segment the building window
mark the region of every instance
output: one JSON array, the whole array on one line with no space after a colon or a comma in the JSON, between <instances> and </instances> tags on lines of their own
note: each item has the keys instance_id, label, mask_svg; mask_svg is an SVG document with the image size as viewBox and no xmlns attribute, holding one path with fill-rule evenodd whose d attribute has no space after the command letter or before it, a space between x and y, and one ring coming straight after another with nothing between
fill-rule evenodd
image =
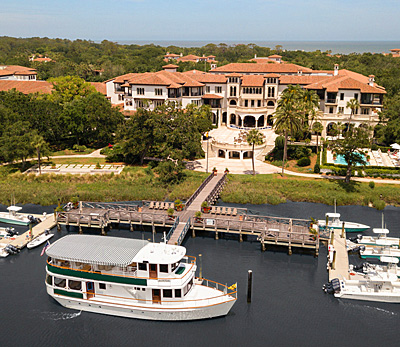
<instances>
[{"instance_id":1,"label":"building window","mask_svg":"<svg viewBox=\"0 0 400 347\"><path fill-rule=\"evenodd\" d=\"M343 114L344 112L344 107L340 107L339 106L338 111L339 114Z\"/></svg>"},{"instance_id":2,"label":"building window","mask_svg":"<svg viewBox=\"0 0 400 347\"><path fill-rule=\"evenodd\" d=\"M231 85L230 90L230 96L236 96L236 87L232 87Z\"/></svg>"},{"instance_id":3,"label":"building window","mask_svg":"<svg viewBox=\"0 0 400 347\"><path fill-rule=\"evenodd\" d=\"M54 285L58 287L65 288L66 286L66 279L58 278L54 277Z\"/></svg>"},{"instance_id":4,"label":"building window","mask_svg":"<svg viewBox=\"0 0 400 347\"><path fill-rule=\"evenodd\" d=\"M334 113L334 107L330 106L332 107L329 107L329 112L330 114Z\"/></svg>"},{"instance_id":5,"label":"building window","mask_svg":"<svg viewBox=\"0 0 400 347\"><path fill-rule=\"evenodd\" d=\"M153 103L154 107L156 107L160 106L164 104L164 100L154 100Z\"/></svg>"},{"instance_id":6,"label":"building window","mask_svg":"<svg viewBox=\"0 0 400 347\"><path fill-rule=\"evenodd\" d=\"M125 105L128 106L132 106L133 104L132 100L125 100Z\"/></svg>"},{"instance_id":7,"label":"building window","mask_svg":"<svg viewBox=\"0 0 400 347\"><path fill-rule=\"evenodd\" d=\"M254 107L255 103L254 104L254 100L251 100L251 107Z\"/></svg>"},{"instance_id":8,"label":"building window","mask_svg":"<svg viewBox=\"0 0 400 347\"><path fill-rule=\"evenodd\" d=\"M369 108L362 108L361 110L361 114L366 115L370 114L369 113Z\"/></svg>"},{"instance_id":9,"label":"building window","mask_svg":"<svg viewBox=\"0 0 400 347\"><path fill-rule=\"evenodd\" d=\"M201 100L191 100L191 103L197 106L201 106L202 102Z\"/></svg>"},{"instance_id":10,"label":"building window","mask_svg":"<svg viewBox=\"0 0 400 347\"><path fill-rule=\"evenodd\" d=\"M75 290L81 290L81 281L77 281L69 280L68 285L70 289Z\"/></svg>"},{"instance_id":11,"label":"building window","mask_svg":"<svg viewBox=\"0 0 400 347\"><path fill-rule=\"evenodd\" d=\"M358 93L355 93L354 95L354 99L358 100Z\"/></svg>"},{"instance_id":12,"label":"building window","mask_svg":"<svg viewBox=\"0 0 400 347\"><path fill-rule=\"evenodd\" d=\"M168 265L166 264L162 264L158 265L160 266L160 272L168 273Z\"/></svg>"},{"instance_id":13,"label":"building window","mask_svg":"<svg viewBox=\"0 0 400 347\"><path fill-rule=\"evenodd\" d=\"M172 289L163 289L163 297L166 298L172 298Z\"/></svg>"},{"instance_id":14,"label":"building window","mask_svg":"<svg viewBox=\"0 0 400 347\"><path fill-rule=\"evenodd\" d=\"M221 86L217 86L216 88L215 86L215 92L218 93L222 93L222 87Z\"/></svg>"},{"instance_id":15,"label":"building window","mask_svg":"<svg viewBox=\"0 0 400 347\"><path fill-rule=\"evenodd\" d=\"M136 107L139 108L143 108L147 106L147 103L142 100L136 100Z\"/></svg>"},{"instance_id":16,"label":"building window","mask_svg":"<svg viewBox=\"0 0 400 347\"><path fill-rule=\"evenodd\" d=\"M206 93L210 93L210 86L206 86Z\"/></svg>"},{"instance_id":17,"label":"building window","mask_svg":"<svg viewBox=\"0 0 400 347\"><path fill-rule=\"evenodd\" d=\"M104 290L106 290L106 284L104 283L99 283L99 289Z\"/></svg>"},{"instance_id":18,"label":"building window","mask_svg":"<svg viewBox=\"0 0 400 347\"><path fill-rule=\"evenodd\" d=\"M158 96L162 96L163 92L164 91L160 88L156 88L155 91L155 95ZM144 95L144 92L143 93Z\"/></svg>"},{"instance_id":19,"label":"building window","mask_svg":"<svg viewBox=\"0 0 400 347\"><path fill-rule=\"evenodd\" d=\"M261 100L258 100L257 103L257 107L261 107Z\"/></svg>"},{"instance_id":20,"label":"building window","mask_svg":"<svg viewBox=\"0 0 400 347\"><path fill-rule=\"evenodd\" d=\"M340 93L340 100L344 100L344 93Z\"/></svg>"},{"instance_id":21,"label":"building window","mask_svg":"<svg viewBox=\"0 0 400 347\"><path fill-rule=\"evenodd\" d=\"M244 106L247 107L248 107L248 100L244 100Z\"/></svg>"},{"instance_id":22,"label":"building window","mask_svg":"<svg viewBox=\"0 0 400 347\"><path fill-rule=\"evenodd\" d=\"M122 94L118 94L118 99L119 101L123 101L124 99L124 95Z\"/></svg>"},{"instance_id":23,"label":"building window","mask_svg":"<svg viewBox=\"0 0 400 347\"><path fill-rule=\"evenodd\" d=\"M144 95L145 93L144 92L144 88L137 88L137 95Z\"/></svg>"},{"instance_id":24,"label":"building window","mask_svg":"<svg viewBox=\"0 0 400 347\"><path fill-rule=\"evenodd\" d=\"M181 289L175 289L175 298L181 298L182 297L182 293Z\"/></svg>"},{"instance_id":25,"label":"building window","mask_svg":"<svg viewBox=\"0 0 400 347\"><path fill-rule=\"evenodd\" d=\"M275 88L273 87L268 87L268 97L275 97Z\"/></svg>"}]
</instances>

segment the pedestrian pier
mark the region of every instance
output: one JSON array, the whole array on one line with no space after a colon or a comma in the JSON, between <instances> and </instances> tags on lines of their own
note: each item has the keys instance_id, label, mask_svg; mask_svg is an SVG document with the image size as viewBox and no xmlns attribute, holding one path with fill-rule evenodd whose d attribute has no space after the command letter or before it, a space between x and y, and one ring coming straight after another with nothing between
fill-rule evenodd
<instances>
[{"instance_id":1,"label":"pedestrian pier","mask_svg":"<svg viewBox=\"0 0 400 347\"><path fill-rule=\"evenodd\" d=\"M180 245L189 231L191 229L193 238L197 231L207 231L215 234L217 240L221 234L238 236L239 241L243 241L243 236L252 237L260 242L263 251L269 246L283 246L288 247L288 253L292 254L292 248L300 248L313 250L318 256L319 248L319 231L314 234L310 232L311 221L307 220L265 216L253 215L249 214L247 209L223 207L213 207L210 213L203 213L201 217L195 217L195 213L201 210L202 202L207 201L209 205L213 204L218 198L227 179L227 174L212 174L208 176L194 193L186 202L182 211L175 211L173 216L168 216L167 207L173 206L173 203L144 201L136 204L81 202L69 211L57 212L56 222L59 229L61 225L78 227L80 233L84 227L91 228L100 228L103 235L115 224L127 224L133 232L133 225L170 228L166 238L168 243Z\"/></svg>"},{"instance_id":2,"label":"pedestrian pier","mask_svg":"<svg viewBox=\"0 0 400 347\"><path fill-rule=\"evenodd\" d=\"M346 246L346 234L344 230L340 231L335 231L331 228L330 234L330 238L329 245L333 247L333 258L331 263L328 259L328 265L329 281L335 278L342 279L349 279L349 267L348 252Z\"/></svg>"}]
</instances>

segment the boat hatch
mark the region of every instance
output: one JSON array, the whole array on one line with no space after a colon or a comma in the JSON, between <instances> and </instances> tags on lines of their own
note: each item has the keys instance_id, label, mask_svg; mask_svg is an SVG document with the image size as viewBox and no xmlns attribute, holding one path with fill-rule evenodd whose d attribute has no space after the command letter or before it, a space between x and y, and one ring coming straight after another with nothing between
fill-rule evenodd
<instances>
[{"instance_id":1,"label":"boat hatch","mask_svg":"<svg viewBox=\"0 0 400 347\"><path fill-rule=\"evenodd\" d=\"M180 275L185 271L185 267L184 265L180 265L177 269L175 273L178 275Z\"/></svg>"},{"instance_id":2,"label":"boat hatch","mask_svg":"<svg viewBox=\"0 0 400 347\"><path fill-rule=\"evenodd\" d=\"M389 230L387 229L378 228L374 228L373 231L373 233L378 234L388 234L389 232Z\"/></svg>"},{"instance_id":3,"label":"boat hatch","mask_svg":"<svg viewBox=\"0 0 400 347\"><path fill-rule=\"evenodd\" d=\"M157 278L157 264L149 264L149 277L152 278Z\"/></svg>"}]
</instances>

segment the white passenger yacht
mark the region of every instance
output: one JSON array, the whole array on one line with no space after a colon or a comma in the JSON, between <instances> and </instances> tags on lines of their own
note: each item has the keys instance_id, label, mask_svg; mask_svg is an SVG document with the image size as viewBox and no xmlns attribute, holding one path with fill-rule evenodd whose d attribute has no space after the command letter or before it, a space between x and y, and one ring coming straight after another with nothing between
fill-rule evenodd
<instances>
[{"instance_id":1,"label":"white passenger yacht","mask_svg":"<svg viewBox=\"0 0 400 347\"><path fill-rule=\"evenodd\" d=\"M236 285L230 287L205 279L195 278L196 258L186 255L185 247L160 243L151 243L143 240L87 235L68 235L54 242L46 251L48 257L46 271L46 285L48 294L65 307L80 310L126 317L154 320L193 320L224 316L229 312L237 298Z\"/></svg>"}]
</instances>

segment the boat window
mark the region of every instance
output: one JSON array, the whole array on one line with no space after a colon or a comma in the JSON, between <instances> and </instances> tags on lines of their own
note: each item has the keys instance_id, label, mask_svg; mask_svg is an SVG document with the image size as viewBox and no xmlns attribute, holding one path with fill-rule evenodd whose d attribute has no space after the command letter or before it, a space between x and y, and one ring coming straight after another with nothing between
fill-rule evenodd
<instances>
[{"instance_id":1,"label":"boat window","mask_svg":"<svg viewBox=\"0 0 400 347\"><path fill-rule=\"evenodd\" d=\"M147 271L147 264L143 263L139 263L139 270Z\"/></svg>"},{"instance_id":2,"label":"boat window","mask_svg":"<svg viewBox=\"0 0 400 347\"><path fill-rule=\"evenodd\" d=\"M66 286L66 279L58 278L54 277L54 285L58 287L65 288Z\"/></svg>"},{"instance_id":3,"label":"boat window","mask_svg":"<svg viewBox=\"0 0 400 347\"><path fill-rule=\"evenodd\" d=\"M77 290L81 290L81 281L77 281L69 280L68 284L70 289Z\"/></svg>"},{"instance_id":4,"label":"boat window","mask_svg":"<svg viewBox=\"0 0 400 347\"><path fill-rule=\"evenodd\" d=\"M168 265L164 264L160 264L159 267L160 265L160 272L168 273Z\"/></svg>"},{"instance_id":5,"label":"boat window","mask_svg":"<svg viewBox=\"0 0 400 347\"><path fill-rule=\"evenodd\" d=\"M51 276L47 274L46 277L46 283L50 285L52 285L52 276Z\"/></svg>"},{"instance_id":6,"label":"boat window","mask_svg":"<svg viewBox=\"0 0 400 347\"><path fill-rule=\"evenodd\" d=\"M182 294L181 289L175 289L175 297L177 298L181 298L182 296Z\"/></svg>"},{"instance_id":7,"label":"boat window","mask_svg":"<svg viewBox=\"0 0 400 347\"><path fill-rule=\"evenodd\" d=\"M180 263L175 263L171 265L171 271L174 271L179 264Z\"/></svg>"},{"instance_id":8,"label":"boat window","mask_svg":"<svg viewBox=\"0 0 400 347\"><path fill-rule=\"evenodd\" d=\"M99 283L99 289L104 290L106 289L106 284L104 283Z\"/></svg>"},{"instance_id":9,"label":"boat window","mask_svg":"<svg viewBox=\"0 0 400 347\"><path fill-rule=\"evenodd\" d=\"M163 297L166 298L172 298L172 289L163 289Z\"/></svg>"},{"instance_id":10,"label":"boat window","mask_svg":"<svg viewBox=\"0 0 400 347\"><path fill-rule=\"evenodd\" d=\"M187 286L188 288L187 287L187 292L190 290L193 284L193 277L189 282Z\"/></svg>"}]
</instances>

